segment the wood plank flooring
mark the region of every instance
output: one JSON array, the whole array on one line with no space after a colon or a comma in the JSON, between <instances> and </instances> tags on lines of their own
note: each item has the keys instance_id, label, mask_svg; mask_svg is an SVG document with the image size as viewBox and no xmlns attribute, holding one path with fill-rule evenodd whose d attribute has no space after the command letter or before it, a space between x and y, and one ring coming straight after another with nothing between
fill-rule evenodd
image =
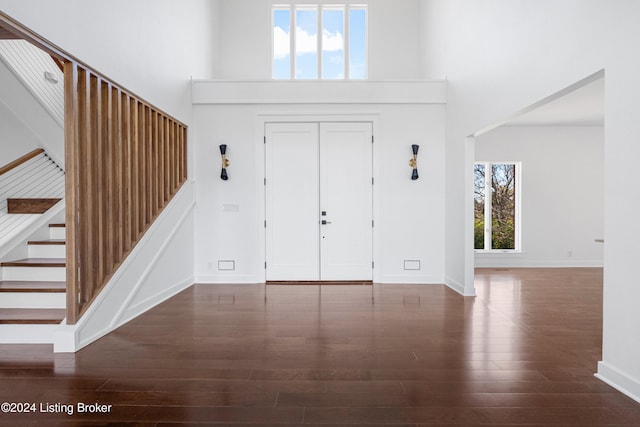
<instances>
[{"instance_id":1,"label":"wood plank flooring","mask_svg":"<svg viewBox=\"0 0 640 427\"><path fill-rule=\"evenodd\" d=\"M0 345L0 402L27 402L57 404L97 403L113 406L109 413L60 413L0 414L0 425L120 425L163 426L193 424L248 426L303 425L307 426L382 425L407 426L460 425L640 425L640 405L593 377L601 352L602 273L600 269L569 269L476 271L478 298L464 298L443 286L397 285L350 286L195 285L76 354L51 354L50 347Z\"/></svg>"}]
</instances>

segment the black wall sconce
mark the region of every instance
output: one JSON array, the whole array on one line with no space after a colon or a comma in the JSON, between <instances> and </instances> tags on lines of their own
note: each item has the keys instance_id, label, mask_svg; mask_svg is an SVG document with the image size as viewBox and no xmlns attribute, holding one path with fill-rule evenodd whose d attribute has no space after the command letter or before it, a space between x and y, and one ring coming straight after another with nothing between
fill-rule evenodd
<instances>
[{"instance_id":1,"label":"black wall sconce","mask_svg":"<svg viewBox=\"0 0 640 427\"><path fill-rule=\"evenodd\" d=\"M228 180L228 176L226 168L228 167L230 163L228 159L226 157L226 153L227 145L223 144L219 146L222 160L222 168L220 178L225 181Z\"/></svg>"},{"instance_id":2,"label":"black wall sconce","mask_svg":"<svg viewBox=\"0 0 640 427\"><path fill-rule=\"evenodd\" d=\"M417 167L417 156L419 148L419 145L413 144L412 147L413 156L411 160L409 162L409 166L413 169L411 177L412 180L417 180L419 177Z\"/></svg>"}]
</instances>

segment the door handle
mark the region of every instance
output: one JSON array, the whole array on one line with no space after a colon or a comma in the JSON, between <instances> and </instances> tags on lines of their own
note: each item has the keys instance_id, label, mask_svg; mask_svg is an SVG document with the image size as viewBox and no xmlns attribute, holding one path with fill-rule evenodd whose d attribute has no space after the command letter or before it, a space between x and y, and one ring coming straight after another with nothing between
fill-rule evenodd
<instances>
[{"instance_id":1,"label":"door handle","mask_svg":"<svg viewBox=\"0 0 640 427\"><path fill-rule=\"evenodd\" d=\"M331 224L331 223L330 221L322 220L321 223L323 225Z\"/></svg>"}]
</instances>

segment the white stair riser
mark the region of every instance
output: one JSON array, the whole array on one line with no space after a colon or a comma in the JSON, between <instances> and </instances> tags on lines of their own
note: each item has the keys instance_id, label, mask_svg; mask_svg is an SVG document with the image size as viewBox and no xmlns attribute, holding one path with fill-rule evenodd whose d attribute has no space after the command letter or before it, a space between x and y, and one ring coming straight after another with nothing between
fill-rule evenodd
<instances>
[{"instance_id":1,"label":"white stair riser","mask_svg":"<svg viewBox=\"0 0 640 427\"><path fill-rule=\"evenodd\" d=\"M3 325L0 325L0 343L15 344L21 343L36 344L52 344L54 343L56 331L60 328L60 325L36 325L7 324ZM53 365L57 364L58 360L65 360L56 358Z\"/></svg>"},{"instance_id":2,"label":"white stair riser","mask_svg":"<svg viewBox=\"0 0 640 427\"><path fill-rule=\"evenodd\" d=\"M66 249L65 245L34 245L32 244L28 246L28 258L66 258Z\"/></svg>"},{"instance_id":3,"label":"white stair riser","mask_svg":"<svg viewBox=\"0 0 640 427\"><path fill-rule=\"evenodd\" d=\"M49 238L52 239L65 239L66 237L66 228L64 227L49 227Z\"/></svg>"},{"instance_id":4,"label":"white stair riser","mask_svg":"<svg viewBox=\"0 0 640 427\"><path fill-rule=\"evenodd\" d=\"M66 308L66 295L65 293L19 292L4 292L0 294L0 308L40 308L44 309L57 308Z\"/></svg>"},{"instance_id":5,"label":"white stair riser","mask_svg":"<svg viewBox=\"0 0 640 427\"><path fill-rule=\"evenodd\" d=\"M66 281L66 267L3 267L2 279L5 281Z\"/></svg>"}]
</instances>

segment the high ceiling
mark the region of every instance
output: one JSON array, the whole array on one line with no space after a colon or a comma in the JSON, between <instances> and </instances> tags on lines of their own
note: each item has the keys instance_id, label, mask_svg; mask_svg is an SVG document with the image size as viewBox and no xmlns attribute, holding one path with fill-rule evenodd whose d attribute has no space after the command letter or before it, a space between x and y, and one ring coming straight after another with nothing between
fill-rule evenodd
<instances>
[{"instance_id":1,"label":"high ceiling","mask_svg":"<svg viewBox=\"0 0 640 427\"><path fill-rule=\"evenodd\" d=\"M565 95L549 102L531 111L525 113L507 122L503 126L604 126L604 78L600 78ZM15 39L21 38L0 24L0 40Z\"/></svg>"}]
</instances>

